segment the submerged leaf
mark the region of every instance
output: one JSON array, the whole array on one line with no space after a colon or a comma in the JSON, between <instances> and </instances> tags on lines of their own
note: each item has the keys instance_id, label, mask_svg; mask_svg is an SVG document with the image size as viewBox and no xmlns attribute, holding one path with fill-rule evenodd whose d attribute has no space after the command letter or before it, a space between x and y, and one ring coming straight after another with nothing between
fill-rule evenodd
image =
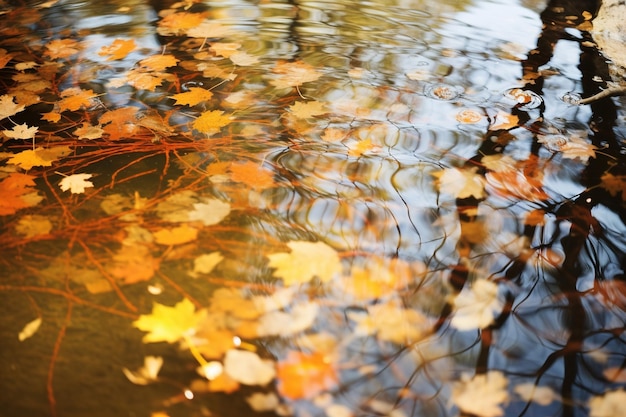
<instances>
[{"instance_id":1,"label":"submerged leaf","mask_svg":"<svg viewBox=\"0 0 626 417\"><path fill-rule=\"evenodd\" d=\"M224 360L224 370L231 378L240 383L247 385L266 385L272 381L275 377L276 373L273 361L261 359L256 353L248 351L236 349L227 350Z\"/></svg>"}]
</instances>

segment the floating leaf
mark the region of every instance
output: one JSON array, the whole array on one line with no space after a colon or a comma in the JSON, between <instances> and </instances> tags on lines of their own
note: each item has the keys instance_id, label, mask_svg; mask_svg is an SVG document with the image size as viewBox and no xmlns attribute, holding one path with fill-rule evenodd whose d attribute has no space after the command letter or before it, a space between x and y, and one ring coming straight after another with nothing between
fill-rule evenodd
<instances>
[{"instance_id":1,"label":"floating leaf","mask_svg":"<svg viewBox=\"0 0 626 417\"><path fill-rule=\"evenodd\" d=\"M317 80L322 74L313 66L302 61L289 62L285 61L279 61L272 71L280 76L270 82L278 88L286 88L299 86L304 83Z\"/></svg>"},{"instance_id":2,"label":"floating leaf","mask_svg":"<svg viewBox=\"0 0 626 417\"><path fill-rule=\"evenodd\" d=\"M148 332L143 338L143 343L162 342L175 343L192 333L202 318L202 314L195 311L195 307L191 301L186 298L171 307L161 304L155 302L151 314L141 315L138 320L133 322L133 326L143 331Z\"/></svg>"},{"instance_id":3,"label":"floating leaf","mask_svg":"<svg viewBox=\"0 0 626 417\"><path fill-rule=\"evenodd\" d=\"M155 237L155 242L164 245L176 245L190 242L197 239L198 230L185 224L181 226L169 229L162 229L153 233L154 239Z\"/></svg>"},{"instance_id":4,"label":"floating leaf","mask_svg":"<svg viewBox=\"0 0 626 417\"><path fill-rule=\"evenodd\" d=\"M472 377L466 374L462 375L460 382L457 382L453 388L452 397L452 401L462 412L479 417L500 417L505 415L501 405L508 401L508 382L506 377L500 371L489 371L485 374L479 374Z\"/></svg>"},{"instance_id":5,"label":"floating leaf","mask_svg":"<svg viewBox=\"0 0 626 417\"><path fill-rule=\"evenodd\" d=\"M626 415L626 390L621 388L616 390L607 392L602 395L593 396L589 401L589 417L614 417Z\"/></svg>"},{"instance_id":6,"label":"floating leaf","mask_svg":"<svg viewBox=\"0 0 626 417\"><path fill-rule=\"evenodd\" d=\"M266 189L275 185L273 175L274 174L251 161L248 161L244 163L233 163L229 168L231 175L231 179L236 182L240 182L245 184L254 189Z\"/></svg>"},{"instance_id":7,"label":"floating leaf","mask_svg":"<svg viewBox=\"0 0 626 417\"><path fill-rule=\"evenodd\" d=\"M342 269L340 260L338 254L333 248L322 242L292 241L286 244L292 251L288 253L277 253L268 255L270 267L276 268L273 275L283 279L285 285L290 285L307 282L317 277L323 282L328 282L340 274Z\"/></svg>"},{"instance_id":8,"label":"floating leaf","mask_svg":"<svg viewBox=\"0 0 626 417\"><path fill-rule=\"evenodd\" d=\"M235 52L228 57L235 65L242 66L250 66L259 63L259 58L251 55L245 52Z\"/></svg>"},{"instance_id":9,"label":"floating leaf","mask_svg":"<svg viewBox=\"0 0 626 417\"><path fill-rule=\"evenodd\" d=\"M131 371L126 368L121 369L124 374L133 384L142 385L146 385L157 380L159 372L163 363L163 358L155 356L146 356L144 359L144 365L136 371Z\"/></svg>"},{"instance_id":10,"label":"floating leaf","mask_svg":"<svg viewBox=\"0 0 626 417\"><path fill-rule=\"evenodd\" d=\"M555 401L559 401L561 397L549 387L545 386L538 386L533 383L524 383L515 385L514 392L520 396L524 401L528 402L532 401L545 407Z\"/></svg>"},{"instance_id":11,"label":"floating leaf","mask_svg":"<svg viewBox=\"0 0 626 417\"><path fill-rule=\"evenodd\" d=\"M70 153L71 151L69 146L56 146L58 147L44 148L39 147L33 150L26 150L16 154L7 161L6 163L18 165L24 170L28 170L35 166L51 166L54 161Z\"/></svg>"},{"instance_id":12,"label":"floating leaf","mask_svg":"<svg viewBox=\"0 0 626 417\"><path fill-rule=\"evenodd\" d=\"M209 226L217 224L230 214L231 208L230 204L217 199L207 198L209 199L204 199L204 202L193 204L193 211L189 211L188 218L191 221L201 221L205 226Z\"/></svg>"},{"instance_id":13,"label":"floating leaf","mask_svg":"<svg viewBox=\"0 0 626 417\"><path fill-rule=\"evenodd\" d=\"M315 116L321 115L326 113L325 104L321 102L315 101L310 101L306 102L298 101L289 107L291 112L295 117L303 119L309 118Z\"/></svg>"},{"instance_id":14,"label":"floating leaf","mask_svg":"<svg viewBox=\"0 0 626 417\"><path fill-rule=\"evenodd\" d=\"M61 94L62 99L58 103L60 113L67 110L70 111L76 111L82 108L93 106L93 99L98 96L91 90L84 90L76 87L65 89Z\"/></svg>"},{"instance_id":15,"label":"floating leaf","mask_svg":"<svg viewBox=\"0 0 626 417\"><path fill-rule=\"evenodd\" d=\"M278 389L279 393L283 396L295 400L307 398L312 398L325 391L332 389L337 386L338 378L337 369L328 356L319 352L307 353L293 351L289 351L286 358L278 363L277 369Z\"/></svg>"},{"instance_id":16,"label":"floating leaf","mask_svg":"<svg viewBox=\"0 0 626 417\"><path fill-rule=\"evenodd\" d=\"M26 123L20 125L16 125L10 130L2 130L2 133L9 138L16 139L33 139L38 129L36 126L32 127L27 126Z\"/></svg>"},{"instance_id":17,"label":"floating leaf","mask_svg":"<svg viewBox=\"0 0 626 417\"><path fill-rule=\"evenodd\" d=\"M518 116L500 111L493 117L493 123L489 126L489 130L508 130L514 128L518 126L519 120Z\"/></svg>"},{"instance_id":18,"label":"floating leaf","mask_svg":"<svg viewBox=\"0 0 626 417\"><path fill-rule=\"evenodd\" d=\"M478 279L472 284L471 288L464 288L454 299L454 314L451 320L451 325L460 330L483 329L495 322L495 314L499 314L505 305L498 295L498 285L491 281L484 279Z\"/></svg>"},{"instance_id":19,"label":"floating leaf","mask_svg":"<svg viewBox=\"0 0 626 417\"><path fill-rule=\"evenodd\" d=\"M230 116L224 116L224 111L215 110L207 111L203 113L194 121L193 126L194 129L205 134L210 135L214 134L220 131L221 128L227 125L231 122Z\"/></svg>"},{"instance_id":20,"label":"floating leaf","mask_svg":"<svg viewBox=\"0 0 626 417\"><path fill-rule=\"evenodd\" d=\"M484 188L485 186L485 178L476 173L477 168L465 168L461 169L455 168L447 168L439 171L433 172L433 174L437 179L437 184L439 191L449 194L457 198L463 198L474 197L478 199L482 199L486 196Z\"/></svg>"},{"instance_id":21,"label":"floating leaf","mask_svg":"<svg viewBox=\"0 0 626 417\"><path fill-rule=\"evenodd\" d=\"M261 359L256 353L244 350L235 349L227 350L224 360L224 370L233 380L246 385L259 385L264 386L271 382L275 378L276 373L273 361Z\"/></svg>"},{"instance_id":22,"label":"floating leaf","mask_svg":"<svg viewBox=\"0 0 626 417\"><path fill-rule=\"evenodd\" d=\"M79 52L80 50L80 45L77 40L69 39L55 39L46 44L46 49L43 54L53 59L62 58L67 58Z\"/></svg>"},{"instance_id":23,"label":"floating leaf","mask_svg":"<svg viewBox=\"0 0 626 417\"><path fill-rule=\"evenodd\" d=\"M18 336L19 341L23 341L29 338L36 333L40 326L42 322L42 321L41 317L39 317L26 324L20 332Z\"/></svg>"},{"instance_id":24,"label":"floating leaf","mask_svg":"<svg viewBox=\"0 0 626 417\"><path fill-rule=\"evenodd\" d=\"M183 105L194 106L200 103L208 100L212 98L213 94L210 90L198 87L190 87L189 91L173 95L174 96L169 97L177 101L173 104L179 105Z\"/></svg>"},{"instance_id":25,"label":"floating leaf","mask_svg":"<svg viewBox=\"0 0 626 417\"><path fill-rule=\"evenodd\" d=\"M117 60L125 58L127 55L135 49L136 45L135 41L132 39L125 40L123 39L115 39L111 45L107 46L103 46L98 53L99 55L104 56L109 56L106 60Z\"/></svg>"},{"instance_id":26,"label":"floating leaf","mask_svg":"<svg viewBox=\"0 0 626 417\"><path fill-rule=\"evenodd\" d=\"M0 96L0 120L15 115L15 114L24 110L26 106L14 103L15 96L5 94L5 95Z\"/></svg>"},{"instance_id":27,"label":"floating leaf","mask_svg":"<svg viewBox=\"0 0 626 417\"><path fill-rule=\"evenodd\" d=\"M154 55L143 59L139 61L139 65L144 68L151 71L162 71L172 66L176 66L179 61L176 57L170 54L163 54L161 55Z\"/></svg>"},{"instance_id":28,"label":"floating leaf","mask_svg":"<svg viewBox=\"0 0 626 417\"><path fill-rule=\"evenodd\" d=\"M87 180L92 177L93 174L88 174L83 173L79 174L75 174L64 177L59 183L59 187L64 191L70 190L71 194L79 194L84 193L85 189L88 188L93 187L93 183Z\"/></svg>"},{"instance_id":29,"label":"floating leaf","mask_svg":"<svg viewBox=\"0 0 626 417\"><path fill-rule=\"evenodd\" d=\"M197 257L194 261L194 268L192 273L194 277L198 274L209 274L224 258L221 253L216 251L208 254L204 254Z\"/></svg>"}]
</instances>

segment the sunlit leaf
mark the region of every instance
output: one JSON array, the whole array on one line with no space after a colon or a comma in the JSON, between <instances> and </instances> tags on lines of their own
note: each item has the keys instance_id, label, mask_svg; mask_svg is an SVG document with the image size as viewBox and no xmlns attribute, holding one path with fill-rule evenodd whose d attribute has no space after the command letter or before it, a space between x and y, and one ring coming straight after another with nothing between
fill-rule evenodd
<instances>
[{"instance_id":1,"label":"sunlit leaf","mask_svg":"<svg viewBox=\"0 0 626 417\"><path fill-rule=\"evenodd\" d=\"M95 126L88 123L89 122L83 122L80 128L75 129L73 133L77 138L82 140L84 139L91 140L101 138L104 132L104 130L98 125Z\"/></svg>"},{"instance_id":2,"label":"sunlit leaf","mask_svg":"<svg viewBox=\"0 0 626 417\"><path fill-rule=\"evenodd\" d=\"M430 332L431 324L425 315L418 311L413 309L403 307L394 302L383 303L369 306L366 314L354 314L349 316L357 322L355 333L360 336L368 336L375 335L379 340L391 342L403 345L413 343L422 339Z\"/></svg>"},{"instance_id":3,"label":"sunlit leaf","mask_svg":"<svg viewBox=\"0 0 626 417\"><path fill-rule=\"evenodd\" d=\"M452 400L457 407L463 412L478 417L500 417L504 415L502 405L507 402L509 397L507 389L508 381L506 377L500 371L489 371L485 374L480 374L472 376L465 374L461 375L461 380L454 385L452 393Z\"/></svg>"},{"instance_id":4,"label":"sunlit leaf","mask_svg":"<svg viewBox=\"0 0 626 417\"><path fill-rule=\"evenodd\" d=\"M9 62L13 59L14 55L15 54L8 53L8 51L4 49L0 48L0 69L4 68L8 62Z\"/></svg>"},{"instance_id":5,"label":"sunlit leaf","mask_svg":"<svg viewBox=\"0 0 626 417\"><path fill-rule=\"evenodd\" d=\"M143 331L148 332L143 338L143 343L162 342L175 343L192 333L202 318L202 314L196 311L195 307L191 301L186 298L171 307L161 304L155 302L151 313L146 315L141 315L137 320L133 322L133 326Z\"/></svg>"},{"instance_id":6,"label":"sunlit leaf","mask_svg":"<svg viewBox=\"0 0 626 417\"><path fill-rule=\"evenodd\" d=\"M35 334L40 327L42 321L42 317L38 317L25 325L18 335L19 341L23 341L29 338Z\"/></svg>"},{"instance_id":7,"label":"sunlit leaf","mask_svg":"<svg viewBox=\"0 0 626 417\"><path fill-rule=\"evenodd\" d=\"M197 274L209 274L224 258L221 253L216 251L208 254L204 254L199 256L195 258L194 263L193 276L197 276Z\"/></svg>"},{"instance_id":8,"label":"sunlit leaf","mask_svg":"<svg viewBox=\"0 0 626 417\"><path fill-rule=\"evenodd\" d=\"M451 325L460 330L468 330L480 328L485 328L494 323L497 314L501 313L504 306L504 303L498 294L498 285L495 283L486 279L476 279L470 288L466 287L453 299L454 309L454 314L451 320Z\"/></svg>"},{"instance_id":9,"label":"sunlit leaf","mask_svg":"<svg viewBox=\"0 0 626 417\"><path fill-rule=\"evenodd\" d=\"M175 100L175 105L181 105L194 106L202 102L209 100L214 95L211 91L203 88L197 87L190 87L189 91L177 94L170 97Z\"/></svg>"},{"instance_id":10,"label":"sunlit leaf","mask_svg":"<svg viewBox=\"0 0 626 417\"><path fill-rule=\"evenodd\" d=\"M307 282L311 280L315 277L319 278L322 282L328 282L341 273L342 269L341 263L338 254L334 249L323 242L292 241L286 244L291 250L291 252L285 253L278 253L267 255L269 259L269 266L276 269L273 275L284 280L285 285L290 285Z\"/></svg>"},{"instance_id":11,"label":"sunlit leaf","mask_svg":"<svg viewBox=\"0 0 626 417\"><path fill-rule=\"evenodd\" d=\"M195 38L221 38L226 36L231 33L231 28L214 21L205 20L205 21L186 30L187 36Z\"/></svg>"},{"instance_id":12,"label":"sunlit leaf","mask_svg":"<svg viewBox=\"0 0 626 417\"><path fill-rule=\"evenodd\" d=\"M4 118L12 116L24 110L26 106L19 104L14 103L14 95L0 95L0 120L4 119Z\"/></svg>"},{"instance_id":13,"label":"sunlit leaf","mask_svg":"<svg viewBox=\"0 0 626 417\"><path fill-rule=\"evenodd\" d=\"M224 360L224 370L231 378L240 383L247 385L259 385L263 386L268 384L275 378L276 374L275 366L273 361L261 359L258 354L250 351L235 349L227 350Z\"/></svg>"},{"instance_id":14,"label":"sunlit leaf","mask_svg":"<svg viewBox=\"0 0 626 417\"><path fill-rule=\"evenodd\" d=\"M227 58L236 53L241 46L241 44L237 43L212 42L210 45L210 50L214 52L217 55Z\"/></svg>"},{"instance_id":15,"label":"sunlit leaf","mask_svg":"<svg viewBox=\"0 0 626 417\"><path fill-rule=\"evenodd\" d=\"M500 111L494 116L493 121L489 127L490 130L508 130L514 128L518 126L519 120L518 116Z\"/></svg>"},{"instance_id":16,"label":"sunlit leaf","mask_svg":"<svg viewBox=\"0 0 626 417\"><path fill-rule=\"evenodd\" d=\"M274 186L274 182L273 173L263 168L258 164L251 161L248 161L244 163L233 163L229 168L231 175L231 179L236 182L240 182L245 184L252 188L259 189L265 189Z\"/></svg>"},{"instance_id":17,"label":"sunlit leaf","mask_svg":"<svg viewBox=\"0 0 626 417\"><path fill-rule=\"evenodd\" d=\"M235 52L228 57L235 65L242 66L250 66L259 63L259 58L251 55L245 52Z\"/></svg>"},{"instance_id":18,"label":"sunlit leaf","mask_svg":"<svg viewBox=\"0 0 626 417\"><path fill-rule=\"evenodd\" d=\"M193 128L198 131L204 133L208 135L212 135L219 132L221 128L227 125L231 122L231 118L227 115L225 116L223 111L217 110L213 110L211 111L207 111L203 113L195 120L193 124Z\"/></svg>"},{"instance_id":19,"label":"sunlit leaf","mask_svg":"<svg viewBox=\"0 0 626 417\"><path fill-rule=\"evenodd\" d=\"M126 82L137 89L152 91L155 91L156 87L161 86L164 81L171 81L175 80L175 75L163 72L147 72L143 69L139 68L132 68L126 75Z\"/></svg>"},{"instance_id":20,"label":"sunlit leaf","mask_svg":"<svg viewBox=\"0 0 626 417\"><path fill-rule=\"evenodd\" d=\"M125 367L122 370L124 374L129 380L131 382L138 385L146 385L157 380L159 372L163 363L163 358L155 356L146 356L144 359L144 365L135 371L131 371Z\"/></svg>"},{"instance_id":21,"label":"sunlit leaf","mask_svg":"<svg viewBox=\"0 0 626 417\"><path fill-rule=\"evenodd\" d=\"M289 351L286 358L280 361L277 366L278 391L283 396L295 400L307 398L312 398L325 391L335 388L338 382L338 373L336 367L331 358L324 354L318 352L306 353L295 351Z\"/></svg>"},{"instance_id":22,"label":"sunlit leaf","mask_svg":"<svg viewBox=\"0 0 626 417\"><path fill-rule=\"evenodd\" d=\"M230 214L231 208L230 204L219 199L207 198L199 203L193 203L193 210L189 212L188 217L189 221L201 221L205 226L209 226L217 224L220 222Z\"/></svg>"},{"instance_id":23,"label":"sunlit leaf","mask_svg":"<svg viewBox=\"0 0 626 417\"><path fill-rule=\"evenodd\" d=\"M322 74L313 66L302 61L296 61L292 62L284 61L279 61L273 69L274 74L279 74L277 78L271 80L270 83L278 88L286 88L299 86L305 83L317 80Z\"/></svg>"},{"instance_id":24,"label":"sunlit leaf","mask_svg":"<svg viewBox=\"0 0 626 417\"><path fill-rule=\"evenodd\" d=\"M190 242L197 239L198 230L185 224L178 227L167 229L161 229L153 233L154 239L155 237L155 242L164 245L177 245Z\"/></svg>"},{"instance_id":25,"label":"sunlit leaf","mask_svg":"<svg viewBox=\"0 0 626 417\"><path fill-rule=\"evenodd\" d=\"M176 57L170 54L164 54L160 55L153 55L143 59L139 61L139 65L151 71L162 71L170 67L176 66L179 61Z\"/></svg>"},{"instance_id":26,"label":"sunlit leaf","mask_svg":"<svg viewBox=\"0 0 626 417\"><path fill-rule=\"evenodd\" d=\"M70 111L76 111L82 108L93 106L93 99L98 96L91 90L84 90L76 87L65 89L61 94L62 99L58 103L60 113L67 110Z\"/></svg>"},{"instance_id":27,"label":"sunlit leaf","mask_svg":"<svg viewBox=\"0 0 626 417\"><path fill-rule=\"evenodd\" d=\"M14 139L33 139L38 130L37 126L30 127L25 123L20 125L16 125L10 130L2 130L2 132L6 137Z\"/></svg>"},{"instance_id":28,"label":"sunlit leaf","mask_svg":"<svg viewBox=\"0 0 626 417\"><path fill-rule=\"evenodd\" d=\"M324 114L328 111L325 108L325 104L321 102L315 101L301 102L303 101L296 101L293 105L289 107L292 114L298 118L304 119Z\"/></svg>"},{"instance_id":29,"label":"sunlit leaf","mask_svg":"<svg viewBox=\"0 0 626 417\"><path fill-rule=\"evenodd\" d=\"M26 150L16 154L7 161L6 163L18 165L24 170L28 170L35 166L51 166L53 162L64 156L68 155L71 151L69 146L55 146L57 147L45 148L39 147L33 150Z\"/></svg>"},{"instance_id":30,"label":"sunlit leaf","mask_svg":"<svg viewBox=\"0 0 626 417\"><path fill-rule=\"evenodd\" d=\"M87 180L93 176L93 174L88 174L82 173L80 174L76 174L70 175L65 177L60 181L59 186L63 191L69 191L73 194L79 194L84 193L85 189L88 188L93 187L93 183Z\"/></svg>"},{"instance_id":31,"label":"sunlit leaf","mask_svg":"<svg viewBox=\"0 0 626 417\"><path fill-rule=\"evenodd\" d=\"M177 12L164 16L158 23L157 31L161 35L181 35L190 29L199 25L204 21L206 14L204 13L199 13Z\"/></svg>"},{"instance_id":32,"label":"sunlit leaf","mask_svg":"<svg viewBox=\"0 0 626 417\"><path fill-rule=\"evenodd\" d=\"M110 46L104 46L99 50L98 54L102 56L108 56L107 60L118 60L123 59L131 52L136 48L136 42L132 39L115 39Z\"/></svg>"},{"instance_id":33,"label":"sunlit leaf","mask_svg":"<svg viewBox=\"0 0 626 417\"><path fill-rule=\"evenodd\" d=\"M440 192L449 194L457 198L463 198L474 197L478 199L482 199L486 196L484 188L485 186L485 181L484 177L476 173L477 168L447 168L432 173L436 178L436 184Z\"/></svg>"},{"instance_id":34,"label":"sunlit leaf","mask_svg":"<svg viewBox=\"0 0 626 417\"><path fill-rule=\"evenodd\" d=\"M317 316L319 309L318 303L309 302L295 305L287 311L271 311L260 318L258 323L257 332L260 337L271 336L280 336L287 337L303 331L311 327Z\"/></svg>"}]
</instances>

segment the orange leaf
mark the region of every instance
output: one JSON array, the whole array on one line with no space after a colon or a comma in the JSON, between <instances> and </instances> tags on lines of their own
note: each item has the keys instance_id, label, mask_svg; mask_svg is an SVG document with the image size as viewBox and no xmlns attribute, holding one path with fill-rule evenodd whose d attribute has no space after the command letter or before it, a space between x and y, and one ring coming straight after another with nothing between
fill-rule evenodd
<instances>
[{"instance_id":1,"label":"orange leaf","mask_svg":"<svg viewBox=\"0 0 626 417\"><path fill-rule=\"evenodd\" d=\"M231 179L234 181L243 183L253 188L264 189L274 186L274 179L272 173L262 168L258 165L250 161L248 161L242 164L238 163L230 165Z\"/></svg>"},{"instance_id":2,"label":"orange leaf","mask_svg":"<svg viewBox=\"0 0 626 417\"><path fill-rule=\"evenodd\" d=\"M223 127L229 124L231 120L229 116L223 116L224 111L214 110L212 111L207 111L203 113L194 121L193 126L194 129L205 134L210 135L217 133Z\"/></svg>"},{"instance_id":3,"label":"orange leaf","mask_svg":"<svg viewBox=\"0 0 626 417\"><path fill-rule=\"evenodd\" d=\"M109 58L106 60L116 60L125 58L129 53L135 49L136 45L133 39L126 40L120 39L115 39L111 45L102 47L98 53L99 55L104 56L109 55Z\"/></svg>"},{"instance_id":4,"label":"orange leaf","mask_svg":"<svg viewBox=\"0 0 626 417\"><path fill-rule=\"evenodd\" d=\"M153 233L156 243L167 245L176 245L191 242L197 238L198 230L187 225L183 225L170 229L162 229L158 231Z\"/></svg>"},{"instance_id":5,"label":"orange leaf","mask_svg":"<svg viewBox=\"0 0 626 417\"><path fill-rule=\"evenodd\" d=\"M147 247L143 245L123 246L113 257L114 264L109 270L114 277L122 280L125 284L129 284L149 280L153 276L155 271L159 268L159 260L154 258L150 253Z\"/></svg>"},{"instance_id":6,"label":"orange leaf","mask_svg":"<svg viewBox=\"0 0 626 417\"><path fill-rule=\"evenodd\" d=\"M40 202L43 198L37 192L33 187L35 185L34 176L20 173L12 173L0 182L0 215L7 215L15 213L18 209L34 206Z\"/></svg>"},{"instance_id":7,"label":"orange leaf","mask_svg":"<svg viewBox=\"0 0 626 417\"><path fill-rule=\"evenodd\" d=\"M60 112L67 110L72 111L76 111L84 107L88 107L93 105L92 99L98 96L91 90L83 90L77 87L73 87L63 91L61 94L62 99L58 103Z\"/></svg>"},{"instance_id":8,"label":"orange leaf","mask_svg":"<svg viewBox=\"0 0 626 417\"><path fill-rule=\"evenodd\" d=\"M179 35L184 33L188 30L201 24L204 20L206 16L206 13L197 13L179 12L165 16L158 24L158 28L157 30L160 35Z\"/></svg>"},{"instance_id":9,"label":"orange leaf","mask_svg":"<svg viewBox=\"0 0 626 417\"><path fill-rule=\"evenodd\" d=\"M280 394L291 399L295 399L312 398L324 391L334 388L337 384L338 380L337 370L327 356L320 353L306 353L290 351L285 360L278 363L277 368L278 390Z\"/></svg>"},{"instance_id":10,"label":"orange leaf","mask_svg":"<svg viewBox=\"0 0 626 417\"><path fill-rule=\"evenodd\" d=\"M70 153L70 149L69 146L56 146L58 147L44 148L39 147L33 150L26 150L16 154L6 162L10 164L16 164L25 170L29 170L34 166L51 166L54 161Z\"/></svg>"},{"instance_id":11,"label":"orange leaf","mask_svg":"<svg viewBox=\"0 0 626 417\"><path fill-rule=\"evenodd\" d=\"M155 55L148 57L144 59L139 62L140 66L152 71L162 71L169 67L176 66L179 61L172 55L169 54L165 55Z\"/></svg>"},{"instance_id":12,"label":"orange leaf","mask_svg":"<svg viewBox=\"0 0 626 417\"><path fill-rule=\"evenodd\" d=\"M193 106L202 102L209 100L214 95L211 91L198 87L192 87L186 92L176 94L170 97L177 101L173 104L180 105L184 105Z\"/></svg>"}]
</instances>

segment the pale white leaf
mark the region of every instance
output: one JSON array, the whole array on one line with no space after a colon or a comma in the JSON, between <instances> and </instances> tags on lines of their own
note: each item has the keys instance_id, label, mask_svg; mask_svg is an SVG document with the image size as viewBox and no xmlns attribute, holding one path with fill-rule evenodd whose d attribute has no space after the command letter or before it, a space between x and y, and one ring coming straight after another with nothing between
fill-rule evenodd
<instances>
[{"instance_id":1,"label":"pale white leaf","mask_svg":"<svg viewBox=\"0 0 626 417\"><path fill-rule=\"evenodd\" d=\"M206 226L215 225L222 221L230 213L231 207L229 203L216 199L205 199L205 203L193 203L194 210L188 213L188 219L191 221L200 221Z\"/></svg>"},{"instance_id":2,"label":"pale white leaf","mask_svg":"<svg viewBox=\"0 0 626 417\"><path fill-rule=\"evenodd\" d=\"M244 350L232 349L227 351L224 360L224 370L233 380L246 385L266 385L275 378L276 374L274 362L270 360L263 360L254 352Z\"/></svg>"},{"instance_id":3,"label":"pale white leaf","mask_svg":"<svg viewBox=\"0 0 626 417\"><path fill-rule=\"evenodd\" d=\"M275 393L271 392L265 393L256 392L246 398L246 401L251 408L256 412L266 412L274 410L279 406L279 400Z\"/></svg>"},{"instance_id":4,"label":"pale white leaf","mask_svg":"<svg viewBox=\"0 0 626 417\"><path fill-rule=\"evenodd\" d=\"M92 174L74 174L65 177L60 181L59 186L63 191L70 190L71 193L76 194L84 193L85 189L88 188L93 187L93 183L87 180L92 177Z\"/></svg>"}]
</instances>

